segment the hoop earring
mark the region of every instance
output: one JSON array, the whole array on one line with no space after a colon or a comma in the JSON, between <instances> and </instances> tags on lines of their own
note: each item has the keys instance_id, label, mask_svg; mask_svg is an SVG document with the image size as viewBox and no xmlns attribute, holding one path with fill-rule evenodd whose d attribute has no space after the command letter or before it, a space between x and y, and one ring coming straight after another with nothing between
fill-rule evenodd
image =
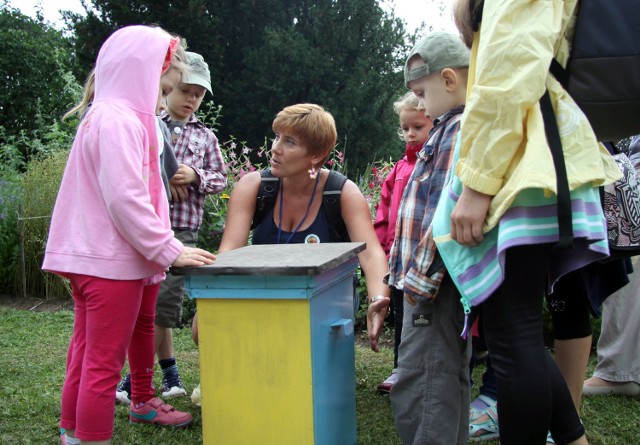
<instances>
[{"instance_id":1,"label":"hoop earring","mask_svg":"<svg viewBox=\"0 0 640 445\"><path fill-rule=\"evenodd\" d=\"M310 169L308 171L310 178L311 179L316 179L318 174L318 169L317 171L314 165L312 165Z\"/></svg>"}]
</instances>

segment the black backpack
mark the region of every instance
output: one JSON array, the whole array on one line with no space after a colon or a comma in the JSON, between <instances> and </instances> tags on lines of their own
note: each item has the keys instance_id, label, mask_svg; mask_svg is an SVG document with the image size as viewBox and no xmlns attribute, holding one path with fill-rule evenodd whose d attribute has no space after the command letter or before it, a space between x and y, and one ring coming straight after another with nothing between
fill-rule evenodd
<instances>
[{"instance_id":1,"label":"black backpack","mask_svg":"<svg viewBox=\"0 0 640 445\"><path fill-rule=\"evenodd\" d=\"M549 70L568 92L587 117L599 141L617 141L640 133L640 0L580 0L571 51L566 69L553 59ZM473 22L475 30L479 29L484 2L479 2L474 12Z\"/></svg>"},{"instance_id":2,"label":"black backpack","mask_svg":"<svg viewBox=\"0 0 640 445\"><path fill-rule=\"evenodd\" d=\"M579 0L575 33L566 70L553 58L549 70L568 92L587 117L599 141L616 141L640 133L640 0ZM573 239L571 199L561 142L557 122L548 91L545 92L540 101L547 139L555 166L557 183L559 236L558 248L572 247ZM477 3L473 13L473 30L478 31L482 18L483 1Z\"/></svg>"},{"instance_id":3,"label":"black backpack","mask_svg":"<svg viewBox=\"0 0 640 445\"><path fill-rule=\"evenodd\" d=\"M340 197L342 189L347 179L347 177L331 169L323 192L323 200L322 205L330 223L332 235L332 242L349 242L350 240L346 227L341 215ZM261 182L257 197L256 207L251 227L252 230L262 221L265 215L270 209L274 207L279 188L280 181L278 177L273 176L270 169L261 171Z\"/></svg>"},{"instance_id":4,"label":"black backpack","mask_svg":"<svg viewBox=\"0 0 640 445\"><path fill-rule=\"evenodd\" d=\"M626 137L640 133L640 0L580 0L575 33L566 70L553 58L550 71L569 93L587 117L598 140L616 142ZM572 247L573 236L570 193L560 138L557 123L548 92L544 94L541 104L545 128L556 170L558 194L559 247Z\"/></svg>"},{"instance_id":5,"label":"black backpack","mask_svg":"<svg viewBox=\"0 0 640 445\"><path fill-rule=\"evenodd\" d=\"M551 72L563 85L585 114L599 140L616 142L626 137L640 133L640 0L580 0L575 32L569 61L566 70L554 60L551 66Z\"/></svg>"}]
</instances>

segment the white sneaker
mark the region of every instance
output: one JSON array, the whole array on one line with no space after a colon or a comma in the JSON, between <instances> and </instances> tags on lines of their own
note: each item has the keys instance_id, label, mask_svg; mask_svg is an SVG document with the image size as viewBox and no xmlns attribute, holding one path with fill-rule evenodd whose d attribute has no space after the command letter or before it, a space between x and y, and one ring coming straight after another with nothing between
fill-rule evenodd
<instances>
[{"instance_id":1,"label":"white sneaker","mask_svg":"<svg viewBox=\"0 0 640 445\"><path fill-rule=\"evenodd\" d=\"M124 391L118 391L117 389L116 394L116 403L118 403L124 405L130 405L131 401L129 398L129 395L127 391L123 390Z\"/></svg>"},{"instance_id":2,"label":"white sneaker","mask_svg":"<svg viewBox=\"0 0 640 445\"><path fill-rule=\"evenodd\" d=\"M163 370L162 389L162 397L168 398L175 397L186 396L186 391L183 387L177 368L174 367L173 371L166 373L165 375Z\"/></svg>"},{"instance_id":3,"label":"white sneaker","mask_svg":"<svg viewBox=\"0 0 640 445\"><path fill-rule=\"evenodd\" d=\"M129 396L131 392L131 384L130 375L128 372L121 380L117 386L116 391L116 403L124 405L130 405L131 401Z\"/></svg>"},{"instance_id":4,"label":"white sneaker","mask_svg":"<svg viewBox=\"0 0 640 445\"><path fill-rule=\"evenodd\" d=\"M183 387L179 386L174 386L170 388L163 388L162 395L162 397L167 398L175 397L186 396L186 391Z\"/></svg>"},{"instance_id":5,"label":"white sneaker","mask_svg":"<svg viewBox=\"0 0 640 445\"><path fill-rule=\"evenodd\" d=\"M201 388L199 383L198 385L193 391L191 396L191 400L193 404L199 407L201 406Z\"/></svg>"}]
</instances>

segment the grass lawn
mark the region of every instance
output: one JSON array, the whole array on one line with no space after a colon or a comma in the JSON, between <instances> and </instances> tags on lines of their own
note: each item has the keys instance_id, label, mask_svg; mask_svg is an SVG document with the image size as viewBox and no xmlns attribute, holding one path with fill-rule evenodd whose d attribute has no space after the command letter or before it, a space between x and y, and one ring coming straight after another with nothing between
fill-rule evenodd
<instances>
[{"instance_id":1,"label":"grass lawn","mask_svg":"<svg viewBox=\"0 0 640 445\"><path fill-rule=\"evenodd\" d=\"M4 364L0 369L0 444L57 444L60 391L64 375L66 348L73 322L73 314L70 310L42 311L0 307L0 343ZM401 444L395 432L388 396L377 394L375 387L386 377L392 366L393 351L387 346L378 355L359 344L356 348L356 388L358 444L394 445ZM640 444L640 400L607 396L584 400L581 415L586 426L591 445ZM199 409L191 405L189 398L178 398L171 401L178 409L191 412L194 416L194 424L183 431L144 425L128 424L127 407L117 406L113 444L157 445L164 444L202 444L201 419ZM191 340L189 329L181 329L174 332L178 360L183 382L189 393L199 380L198 353ZM156 387L160 387L159 370L156 374ZM482 371L481 367L476 370L476 382ZM386 338L391 339L391 333L387 333ZM499 442L483 442L493 445Z\"/></svg>"}]
</instances>

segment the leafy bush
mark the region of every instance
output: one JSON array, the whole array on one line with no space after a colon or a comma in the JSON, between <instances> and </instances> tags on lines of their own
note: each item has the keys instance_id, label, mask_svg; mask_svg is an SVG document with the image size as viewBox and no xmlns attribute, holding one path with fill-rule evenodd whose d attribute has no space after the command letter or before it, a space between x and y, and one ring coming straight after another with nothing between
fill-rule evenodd
<instances>
[{"instance_id":1,"label":"leafy bush","mask_svg":"<svg viewBox=\"0 0 640 445\"><path fill-rule=\"evenodd\" d=\"M0 268L3 272L0 276L0 293L18 294L20 289L20 247L20 241L18 216L23 199L22 189L18 172L4 164L0 164Z\"/></svg>"},{"instance_id":2,"label":"leafy bush","mask_svg":"<svg viewBox=\"0 0 640 445\"><path fill-rule=\"evenodd\" d=\"M23 14L3 1L0 5L0 34L4 49L0 54L0 74L3 82L0 88L0 123L4 128L0 135L0 145L11 144L22 154L24 164L35 158L33 149L42 148L34 146L31 142L36 139L45 142L43 135L49 133L50 126L56 122L65 111L78 101L82 89L72 73L77 62L72 45L72 39L40 19L33 19ZM64 122L59 124L71 132L71 123Z\"/></svg>"},{"instance_id":3,"label":"leafy bush","mask_svg":"<svg viewBox=\"0 0 640 445\"><path fill-rule=\"evenodd\" d=\"M237 181L247 173L265 168L268 162L266 145L255 149L249 147L243 142L239 144L233 139L219 144L221 149L227 170L228 181L225 190L220 193L206 196L203 219L199 234L199 246L213 252L217 252L221 240L227 213L228 200Z\"/></svg>"},{"instance_id":4,"label":"leafy bush","mask_svg":"<svg viewBox=\"0 0 640 445\"><path fill-rule=\"evenodd\" d=\"M32 296L58 298L69 294L69 288L67 282L59 276L41 271L41 267L44 255L51 216L66 163L69 151L58 149L47 156L29 163L27 172L22 175L22 181L24 193L23 221L24 229L24 252L26 263L26 272L27 293Z\"/></svg>"},{"instance_id":5,"label":"leafy bush","mask_svg":"<svg viewBox=\"0 0 640 445\"><path fill-rule=\"evenodd\" d=\"M49 220L66 161L67 149L71 146L72 136L65 125L54 123L35 132L28 138L23 131L17 135L7 134L4 128L0 126L0 139L6 140L0 147L0 177L3 182L0 191L0 211L3 215L0 222L0 263L6 272L0 279L0 290L12 294L26 293L34 297L62 296L68 293L60 278L52 278L40 270L49 226ZM22 254L24 255L25 269L24 278L21 269ZM22 289L23 278L27 289ZM20 228L24 239L20 240Z\"/></svg>"}]
</instances>

